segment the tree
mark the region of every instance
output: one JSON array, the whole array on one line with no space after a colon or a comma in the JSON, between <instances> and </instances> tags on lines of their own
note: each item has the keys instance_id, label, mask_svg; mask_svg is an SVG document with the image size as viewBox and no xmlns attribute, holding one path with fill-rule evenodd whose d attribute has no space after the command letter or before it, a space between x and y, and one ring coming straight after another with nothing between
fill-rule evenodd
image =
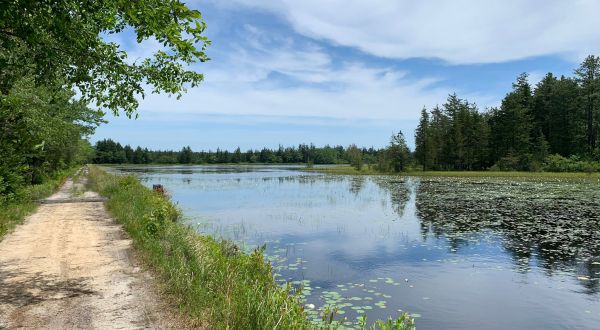
<instances>
[{"instance_id":1,"label":"tree","mask_svg":"<svg viewBox=\"0 0 600 330\"><path fill-rule=\"evenodd\" d=\"M586 116L586 122L587 152L590 156L595 151L598 138L600 110L600 103L598 100L600 97L600 57L596 56L590 55L583 62L578 69L575 70L576 79L581 89L581 97Z\"/></svg>"},{"instance_id":2,"label":"tree","mask_svg":"<svg viewBox=\"0 0 600 330\"><path fill-rule=\"evenodd\" d=\"M190 65L208 60L205 50L210 41L202 35L206 26L199 11L190 9L179 0L141 0L131 1L109 0L69 1L31 1L10 0L3 2L0 14L0 93L4 95L23 77L32 76L38 86L61 80L67 88L73 86L79 90L85 103L92 101L102 108L110 109L116 114L121 110L130 117L139 105L135 95L145 96L144 86L151 86L153 93L164 92L180 96L188 84L193 87L203 81L203 75L189 69ZM138 43L155 40L164 47L147 58L129 60L126 53L115 43L107 41L105 37L124 32L132 30Z\"/></svg>"},{"instance_id":3,"label":"tree","mask_svg":"<svg viewBox=\"0 0 600 330\"><path fill-rule=\"evenodd\" d=\"M503 99L500 109L491 109L490 116L491 135L494 163L504 157L513 156L521 156L525 158L531 154L533 122L532 108L533 102L531 87L528 82L528 74L522 73L513 84L513 90Z\"/></svg>"},{"instance_id":4,"label":"tree","mask_svg":"<svg viewBox=\"0 0 600 330\"><path fill-rule=\"evenodd\" d=\"M418 163L423 166L423 170L427 170L431 168L433 161L433 157L432 157L434 150L431 136L429 119L429 115L426 109L424 107L421 112L421 115L418 127L415 131L415 157Z\"/></svg>"},{"instance_id":5,"label":"tree","mask_svg":"<svg viewBox=\"0 0 600 330\"><path fill-rule=\"evenodd\" d=\"M559 154L567 157L573 154L585 152L586 148L586 144L581 142L585 141L585 111L582 111L580 104L580 95L579 88L576 81L570 78L560 77L560 80L550 73L548 73L537 86L534 92L533 103L534 130L540 130L545 137L548 143L550 152L554 154Z\"/></svg>"},{"instance_id":6,"label":"tree","mask_svg":"<svg viewBox=\"0 0 600 330\"><path fill-rule=\"evenodd\" d=\"M534 160L539 163L543 162L545 159L549 154L549 145L541 129L538 129L538 130L535 137L533 150Z\"/></svg>"},{"instance_id":7,"label":"tree","mask_svg":"<svg viewBox=\"0 0 600 330\"><path fill-rule=\"evenodd\" d=\"M242 159L242 155L241 151L239 147L237 147L234 152L232 158L232 162L235 163L239 163L243 161Z\"/></svg>"},{"instance_id":8,"label":"tree","mask_svg":"<svg viewBox=\"0 0 600 330\"><path fill-rule=\"evenodd\" d=\"M123 148L124 150L126 161L128 163L133 163L133 159L134 151L131 147L132 146L127 145Z\"/></svg>"},{"instance_id":9,"label":"tree","mask_svg":"<svg viewBox=\"0 0 600 330\"><path fill-rule=\"evenodd\" d=\"M392 135L389 147L388 146L387 152L389 155L389 159L391 163L391 167L394 172L399 172L404 171L407 167L409 163L410 159L410 151L406 143L403 133L400 131L396 134Z\"/></svg>"},{"instance_id":10,"label":"tree","mask_svg":"<svg viewBox=\"0 0 600 330\"><path fill-rule=\"evenodd\" d=\"M186 146L188 147L183 147L178 157L178 162L182 164L191 164L193 160L193 154L190 146Z\"/></svg>"},{"instance_id":11,"label":"tree","mask_svg":"<svg viewBox=\"0 0 600 330\"><path fill-rule=\"evenodd\" d=\"M87 157L90 148L80 140L87 138L103 120L101 112L89 108L82 102L73 99L75 92L52 86L36 87L32 79L22 79L14 84L6 95L0 95L0 204L9 195L14 197L24 185L42 182L45 177L52 175L55 171L64 169Z\"/></svg>"},{"instance_id":12,"label":"tree","mask_svg":"<svg viewBox=\"0 0 600 330\"><path fill-rule=\"evenodd\" d=\"M356 170L360 171L362 169L363 163L362 151L354 144L351 144L347 149L346 153L352 167L353 166Z\"/></svg>"}]
</instances>

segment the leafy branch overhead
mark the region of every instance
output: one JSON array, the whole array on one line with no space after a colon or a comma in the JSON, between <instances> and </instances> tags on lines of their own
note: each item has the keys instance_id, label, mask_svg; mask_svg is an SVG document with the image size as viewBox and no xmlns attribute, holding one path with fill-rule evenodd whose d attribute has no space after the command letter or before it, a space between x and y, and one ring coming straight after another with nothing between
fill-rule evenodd
<instances>
[{"instance_id":1,"label":"leafy branch overhead","mask_svg":"<svg viewBox=\"0 0 600 330\"><path fill-rule=\"evenodd\" d=\"M152 93L166 93L181 96L188 86L195 87L203 80L203 75L191 69L195 63L209 61L205 51L210 42L203 34L206 26L199 11L191 9L180 1L150 0L11 0L4 4L0 16L0 91L5 95L20 78L31 75L40 86L50 81L64 81L67 87L75 87L81 92L84 102L94 102L98 106L116 113L122 112L130 117L138 107L137 96L145 97L145 87L150 85ZM131 61L117 43L105 41L105 37L120 33L134 33L138 43L154 39L164 47L148 57Z\"/></svg>"}]
</instances>

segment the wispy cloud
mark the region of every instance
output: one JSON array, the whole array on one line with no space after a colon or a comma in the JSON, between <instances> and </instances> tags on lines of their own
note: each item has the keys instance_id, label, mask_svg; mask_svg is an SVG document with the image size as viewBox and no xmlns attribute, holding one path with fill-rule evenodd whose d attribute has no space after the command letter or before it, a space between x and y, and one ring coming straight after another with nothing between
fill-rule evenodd
<instances>
[{"instance_id":1,"label":"wispy cloud","mask_svg":"<svg viewBox=\"0 0 600 330\"><path fill-rule=\"evenodd\" d=\"M332 118L357 118L384 120L399 120L414 119L422 107L443 100L450 90L434 86L439 78L408 79L406 72L383 66L379 66L357 61L337 61L317 44L283 37L246 24L238 41L218 64L206 70L206 81L201 88L192 90L175 105L170 97L151 95L141 105L146 112L173 112L238 115L289 116L320 116Z\"/></svg>"},{"instance_id":2,"label":"wispy cloud","mask_svg":"<svg viewBox=\"0 0 600 330\"><path fill-rule=\"evenodd\" d=\"M588 54L600 52L600 21L596 18L600 10L600 1L592 0L502 0L430 0L420 1L404 0L394 1L384 0L362 1L334 0L330 1L310 0L299 1L291 0L257 1L236 0L227 2L217 1L219 6L232 6L241 5L268 10L286 19L299 33L318 39L324 39L340 45L355 47L373 55L392 58L439 58L452 63L488 63L508 61L543 55L560 55L578 59Z\"/></svg>"}]
</instances>

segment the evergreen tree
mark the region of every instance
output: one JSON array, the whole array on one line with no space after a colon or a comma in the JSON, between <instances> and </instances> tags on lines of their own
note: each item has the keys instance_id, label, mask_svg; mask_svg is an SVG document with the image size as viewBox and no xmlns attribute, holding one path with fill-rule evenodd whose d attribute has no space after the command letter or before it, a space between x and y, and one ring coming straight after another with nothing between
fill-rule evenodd
<instances>
[{"instance_id":1,"label":"evergreen tree","mask_svg":"<svg viewBox=\"0 0 600 330\"><path fill-rule=\"evenodd\" d=\"M581 97L583 108L585 109L586 137L587 153L590 155L595 152L597 147L600 105L599 96L600 98L600 57L596 56L590 55L583 62L578 69L575 70L576 79L581 89Z\"/></svg>"},{"instance_id":2,"label":"evergreen tree","mask_svg":"<svg viewBox=\"0 0 600 330\"><path fill-rule=\"evenodd\" d=\"M190 146L185 146L187 147L183 147L179 154L178 158L178 162L182 164L191 164L193 159L192 158L192 150Z\"/></svg>"},{"instance_id":3,"label":"evergreen tree","mask_svg":"<svg viewBox=\"0 0 600 330\"><path fill-rule=\"evenodd\" d=\"M503 100L500 109L492 109L490 121L492 142L494 151L494 162L504 157L512 157L517 156L525 159L530 155L532 146L531 142L533 125L532 106L532 92L528 80L528 74L522 73L513 85L513 89Z\"/></svg>"},{"instance_id":4,"label":"evergreen tree","mask_svg":"<svg viewBox=\"0 0 600 330\"><path fill-rule=\"evenodd\" d=\"M433 160L432 155L434 151L433 148L430 129L429 116L428 111L424 108L422 108L419 124L415 132L415 157L418 163L423 166L423 169L426 170L431 169Z\"/></svg>"}]
</instances>

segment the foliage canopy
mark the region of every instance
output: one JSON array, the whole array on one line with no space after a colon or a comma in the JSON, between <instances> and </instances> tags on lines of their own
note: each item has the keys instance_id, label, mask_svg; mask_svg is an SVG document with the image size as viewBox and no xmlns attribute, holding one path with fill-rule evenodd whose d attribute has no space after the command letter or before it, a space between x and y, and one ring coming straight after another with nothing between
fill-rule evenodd
<instances>
[{"instance_id":1,"label":"foliage canopy","mask_svg":"<svg viewBox=\"0 0 600 330\"><path fill-rule=\"evenodd\" d=\"M164 92L180 96L188 84L194 87L203 80L203 75L187 68L194 63L208 61L204 50L211 42L202 34L206 26L199 11L190 9L180 1L150 0L88 0L84 1L28 0L10 0L3 3L0 13L0 91L5 95L22 77L32 76L38 85L61 80L67 88L76 87L80 92L85 102L93 101L98 106L112 111L117 115L121 110L130 117L138 107L137 95L144 97L146 85L150 86L153 93ZM150 57L130 60L117 43L105 41L108 37L118 34L134 33L138 43L145 41L155 41L164 46Z\"/></svg>"}]
</instances>

